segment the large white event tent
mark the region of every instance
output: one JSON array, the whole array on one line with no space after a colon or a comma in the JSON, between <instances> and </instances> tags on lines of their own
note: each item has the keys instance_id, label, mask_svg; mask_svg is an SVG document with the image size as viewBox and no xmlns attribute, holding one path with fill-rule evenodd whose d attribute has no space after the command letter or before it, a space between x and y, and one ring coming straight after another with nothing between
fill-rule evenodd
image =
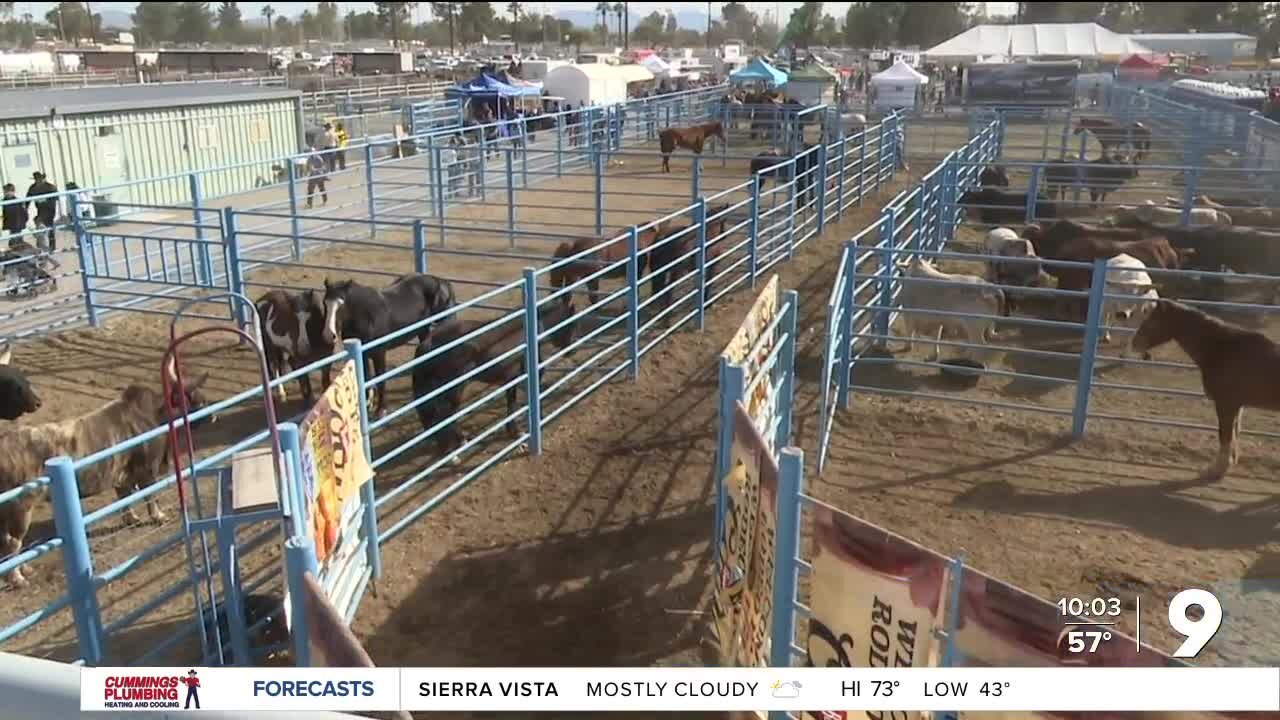
<instances>
[{"instance_id":1,"label":"large white event tent","mask_svg":"<svg viewBox=\"0 0 1280 720\"><path fill-rule=\"evenodd\" d=\"M1152 54L1150 49L1128 36L1113 32L1095 23L1039 23L1008 25L978 25L924 52L930 58L973 60L981 56L997 54L1013 59L1030 59L1048 57L1119 59L1134 54Z\"/></svg>"}]
</instances>

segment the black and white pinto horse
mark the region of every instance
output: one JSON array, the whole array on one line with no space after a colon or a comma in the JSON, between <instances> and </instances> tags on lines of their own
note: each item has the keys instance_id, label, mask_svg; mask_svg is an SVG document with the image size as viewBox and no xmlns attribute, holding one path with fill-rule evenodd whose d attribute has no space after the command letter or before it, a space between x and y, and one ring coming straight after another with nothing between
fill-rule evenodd
<instances>
[{"instance_id":1,"label":"black and white pinto horse","mask_svg":"<svg viewBox=\"0 0 1280 720\"><path fill-rule=\"evenodd\" d=\"M325 280L324 306L325 312L324 340L331 343L343 339L359 339L365 344L445 311L454 306L455 298L451 283L428 274L406 274L382 290L362 285L350 279L335 283ZM368 351L366 356L372 365L370 378L385 373L387 349L407 342L407 338L402 338L393 343ZM373 417L379 417L384 413L385 381L377 384L374 390ZM421 342L428 337L432 328L429 324L418 331L417 338Z\"/></svg>"}]
</instances>

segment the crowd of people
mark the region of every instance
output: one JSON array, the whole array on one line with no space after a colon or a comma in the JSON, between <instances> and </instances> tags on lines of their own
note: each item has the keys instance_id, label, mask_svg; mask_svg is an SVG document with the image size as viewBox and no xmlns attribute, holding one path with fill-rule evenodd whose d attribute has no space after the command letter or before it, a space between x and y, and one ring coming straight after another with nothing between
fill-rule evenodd
<instances>
[{"instance_id":1,"label":"crowd of people","mask_svg":"<svg viewBox=\"0 0 1280 720\"><path fill-rule=\"evenodd\" d=\"M94 219L95 207L91 197L74 182L66 182L66 194L62 195L56 185L41 171L35 171L24 197L18 197L16 186L11 182L3 184L3 202L0 226L7 238L10 250L28 245L26 238L32 237L38 250L45 254L57 251L57 231L59 224L68 223L73 211L82 219ZM55 267L59 264L54 258L46 258L46 263Z\"/></svg>"}]
</instances>

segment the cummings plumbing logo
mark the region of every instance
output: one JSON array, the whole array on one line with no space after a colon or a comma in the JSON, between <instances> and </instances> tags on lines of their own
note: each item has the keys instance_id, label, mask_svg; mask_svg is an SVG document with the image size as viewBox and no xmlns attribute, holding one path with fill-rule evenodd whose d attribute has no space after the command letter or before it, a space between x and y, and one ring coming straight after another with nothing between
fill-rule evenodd
<instances>
[{"instance_id":1,"label":"cummings plumbing logo","mask_svg":"<svg viewBox=\"0 0 1280 720\"><path fill-rule=\"evenodd\" d=\"M192 669L185 675L138 673L108 675L105 679L103 691L103 707L113 709L199 709L199 694L200 682L197 671ZM182 704L182 694L185 694L186 704Z\"/></svg>"}]
</instances>

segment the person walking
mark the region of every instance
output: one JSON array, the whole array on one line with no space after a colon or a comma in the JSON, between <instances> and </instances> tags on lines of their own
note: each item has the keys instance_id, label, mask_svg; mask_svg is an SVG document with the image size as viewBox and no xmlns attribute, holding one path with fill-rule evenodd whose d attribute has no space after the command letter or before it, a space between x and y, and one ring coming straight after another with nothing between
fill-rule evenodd
<instances>
[{"instance_id":1,"label":"person walking","mask_svg":"<svg viewBox=\"0 0 1280 720\"><path fill-rule=\"evenodd\" d=\"M318 190L322 200L322 205L327 205L326 175L329 165L328 156L324 153L318 151L313 147L309 148L311 153L307 159L308 175L306 194L306 209L312 209L314 196Z\"/></svg>"},{"instance_id":2,"label":"person walking","mask_svg":"<svg viewBox=\"0 0 1280 720\"><path fill-rule=\"evenodd\" d=\"M331 173L335 171L337 163L338 138L336 133L333 128L332 124L326 123L323 127L324 131L321 140L325 163L327 167L327 172Z\"/></svg>"},{"instance_id":3,"label":"person walking","mask_svg":"<svg viewBox=\"0 0 1280 720\"><path fill-rule=\"evenodd\" d=\"M346 170L346 149L349 143L349 135L343 122L338 122L336 125L336 137L337 145L336 160L338 168L341 170Z\"/></svg>"},{"instance_id":4,"label":"person walking","mask_svg":"<svg viewBox=\"0 0 1280 720\"><path fill-rule=\"evenodd\" d=\"M32 174L33 182L27 190L27 198L35 207L35 223L37 230L45 228L46 232L36 234L37 247L44 252L56 251L56 236L55 229L58 204L57 190L56 186L49 182L43 172L38 171Z\"/></svg>"},{"instance_id":5,"label":"person walking","mask_svg":"<svg viewBox=\"0 0 1280 720\"><path fill-rule=\"evenodd\" d=\"M16 188L11 182L3 185L3 216L2 227L9 237L9 244L11 248L23 242L22 238L29 220L27 207L27 203L19 200L16 194Z\"/></svg>"}]
</instances>

